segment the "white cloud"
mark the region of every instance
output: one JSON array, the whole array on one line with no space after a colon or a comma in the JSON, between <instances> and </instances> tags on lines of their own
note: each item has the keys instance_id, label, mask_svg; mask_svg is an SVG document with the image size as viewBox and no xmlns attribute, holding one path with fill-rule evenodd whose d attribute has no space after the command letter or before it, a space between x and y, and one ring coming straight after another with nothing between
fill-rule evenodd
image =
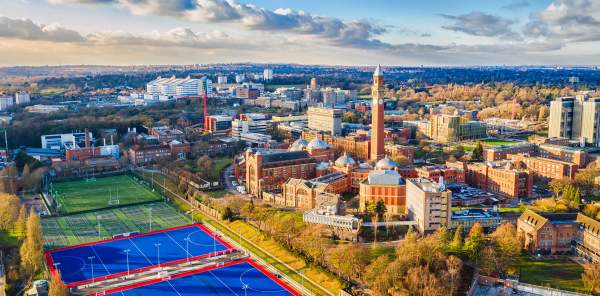
<instances>
[{"instance_id":1,"label":"white cloud","mask_svg":"<svg viewBox=\"0 0 600 296\"><path fill-rule=\"evenodd\" d=\"M64 28L57 24L53 24L47 25L34 23L33 21L26 19L12 19L4 16L0 16L0 37L21 39L28 40L40 40L58 42L79 42L84 41L84 38L76 31Z\"/></svg>"}]
</instances>

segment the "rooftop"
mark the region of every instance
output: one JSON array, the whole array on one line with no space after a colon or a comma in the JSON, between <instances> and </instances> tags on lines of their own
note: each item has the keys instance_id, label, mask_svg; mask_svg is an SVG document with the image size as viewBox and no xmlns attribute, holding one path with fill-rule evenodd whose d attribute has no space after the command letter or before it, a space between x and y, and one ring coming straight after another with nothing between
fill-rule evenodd
<instances>
[{"instance_id":1,"label":"rooftop","mask_svg":"<svg viewBox=\"0 0 600 296\"><path fill-rule=\"evenodd\" d=\"M274 153L264 154L263 159L263 163L270 163L288 161L303 159L307 159L311 157L310 156L307 151L284 151L286 152L282 152Z\"/></svg>"}]
</instances>

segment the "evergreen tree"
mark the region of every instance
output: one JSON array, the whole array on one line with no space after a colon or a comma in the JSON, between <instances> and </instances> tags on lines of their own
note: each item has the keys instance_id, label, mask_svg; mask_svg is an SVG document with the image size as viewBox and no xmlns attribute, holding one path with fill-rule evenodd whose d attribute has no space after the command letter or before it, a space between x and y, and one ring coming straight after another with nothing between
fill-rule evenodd
<instances>
[{"instance_id":1,"label":"evergreen tree","mask_svg":"<svg viewBox=\"0 0 600 296\"><path fill-rule=\"evenodd\" d=\"M475 148L473 149L471 157L471 160L476 161L483 161L483 147L481 143L482 142L478 142Z\"/></svg>"}]
</instances>

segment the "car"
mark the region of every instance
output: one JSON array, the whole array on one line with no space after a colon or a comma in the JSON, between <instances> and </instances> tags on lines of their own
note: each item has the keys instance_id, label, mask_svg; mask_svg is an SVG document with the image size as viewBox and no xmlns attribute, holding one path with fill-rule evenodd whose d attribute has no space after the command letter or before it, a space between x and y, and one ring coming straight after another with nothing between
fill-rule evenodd
<instances>
[{"instance_id":1,"label":"car","mask_svg":"<svg viewBox=\"0 0 600 296\"><path fill-rule=\"evenodd\" d=\"M239 186L239 183L236 181L232 181L232 185L235 186Z\"/></svg>"}]
</instances>

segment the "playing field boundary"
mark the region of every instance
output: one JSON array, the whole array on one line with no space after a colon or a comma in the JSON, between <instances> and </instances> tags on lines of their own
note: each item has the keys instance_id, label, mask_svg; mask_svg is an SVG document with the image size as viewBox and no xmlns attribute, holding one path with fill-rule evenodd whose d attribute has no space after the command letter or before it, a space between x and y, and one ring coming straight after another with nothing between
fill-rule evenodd
<instances>
[{"instance_id":1,"label":"playing field boundary","mask_svg":"<svg viewBox=\"0 0 600 296\"><path fill-rule=\"evenodd\" d=\"M258 264L249 258L237 260L217 265L210 266L203 268L189 271L167 277L151 280L130 285L111 289L103 291L105 295L124 291L147 286L163 282L170 280L198 274L205 272L238 264L246 262L251 265L262 273L270 279L275 282L293 295L297 296L301 296L301 294ZM87 296L96 296L97 292L92 294L88 294Z\"/></svg>"},{"instance_id":2,"label":"playing field boundary","mask_svg":"<svg viewBox=\"0 0 600 296\"><path fill-rule=\"evenodd\" d=\"M63 247L46 251L44 255L50 272L54 275L58 275L59 271L56 269L51 253L72 249L104 243L145 236L177 230L190 227L196 227L204 231L214 239L218 241L228 249L224 250L180 259L167 262L161 262L160 264L152 265L130 270L107 275L84 280L67 284L67 287L72 287L103 280L119 277L131 273L135 273L156 268L160 266L168 266L186 262L192 260L196 260L231 253L236 251L235 248L213 233L203 225L197 223L185 225L138 234L125 237L121 237L108 239L71 246Z\"/></svg>"},{"instance_id":3,"label":"playing field boundary","mask_svg":"<svg viewBox=\"0 0 600 296\"><path fill-rule=\"evenodd\" d=\"M63 217L75 215L85 214L98 212L99 211L116 209L128 207L133 206L138 206L142 205L151 204L164 201L164 199L162 198L158 198L156 199L137 202L125 204L114 205L108 206L101 208L96 209L84 210L76 212L62 213L57 211L57 213L50 216L53 217Z\"/></svg>"}]
</instances>

